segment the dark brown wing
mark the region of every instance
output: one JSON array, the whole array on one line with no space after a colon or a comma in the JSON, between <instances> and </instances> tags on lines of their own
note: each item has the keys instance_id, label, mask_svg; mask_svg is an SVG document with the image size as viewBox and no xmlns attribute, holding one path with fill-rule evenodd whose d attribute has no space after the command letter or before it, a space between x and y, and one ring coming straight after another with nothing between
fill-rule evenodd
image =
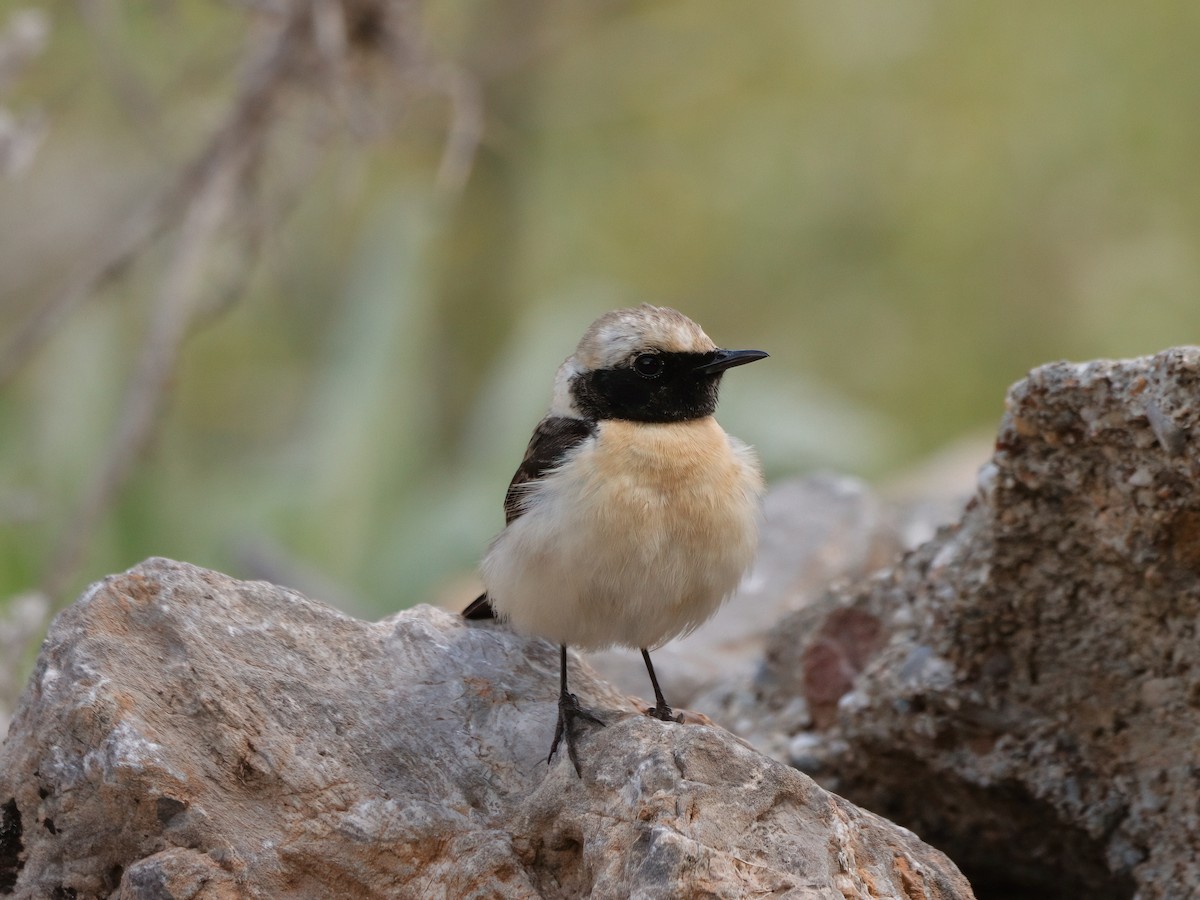
<instances>
[{"instance_id":1,"label":"dark brown wing","mask_svg":"<svg viewBox=\"0 0 1200 900\"><path fill-rule=\"evenodd\" d=\"M565 454L594 433L594 425L584 420L567 417L547 417L541 421L533 433L522 462L511 480L505 499L506 525L518 518L525 510L525 496L529 485L544 476L546 472L561 463ZM497 616L488 596L484 592L462 612L464 618L475 620L493 619Z\"/></svg>"},{"instance_id":2,"label":"dark brown wing","mask_svg":"<svg viewBox=\"0 0 1200 900\"><path fill-rule=\"evenodd\" d=\"M541 421L533 433L522 462L511 480L505 499L506 525L518 518L525 510L525 500L529 485L543 477L548 471L561 463L568 452L594 433L595 429L593 424L581 419L566 417L547 417Z\"/></svg>"}]
</instances>

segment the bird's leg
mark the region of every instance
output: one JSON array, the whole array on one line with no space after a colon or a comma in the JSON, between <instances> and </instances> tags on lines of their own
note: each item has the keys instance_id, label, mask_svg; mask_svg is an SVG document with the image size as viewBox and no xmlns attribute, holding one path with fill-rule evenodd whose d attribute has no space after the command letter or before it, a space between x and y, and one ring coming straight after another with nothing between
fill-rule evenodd
<instances>
[{"instance_id":1,"label":"bird's leg","mask_svg":"<svg viewBox=\"0 0 1200 900\"><path fill-rule=\"evenodd\" d=\"M567 690L567 647L561 644L560 651L561 668L560 693L558 704L558 718L551 748L547 760L548 765L552 760L561 740L565 735L568 754L578 776L582 777L575 744L574 722L578 717L602 726L606 724L593 713L580 706L578 698Z\"/></svg>"},{"instance_id":2,"label":"bird's leg","mask_svg":"<svg viewBox=\"0 0 1200 900\"><path fill-rule=\"evenodd\" d=\"M664 721L682 722L682 714L675 715L667 703L659 686L648 651L644 647L641 651L653 687L656 699L656 706L652 709L646 709L645 714Z\"/></svg>"}]
</instances>

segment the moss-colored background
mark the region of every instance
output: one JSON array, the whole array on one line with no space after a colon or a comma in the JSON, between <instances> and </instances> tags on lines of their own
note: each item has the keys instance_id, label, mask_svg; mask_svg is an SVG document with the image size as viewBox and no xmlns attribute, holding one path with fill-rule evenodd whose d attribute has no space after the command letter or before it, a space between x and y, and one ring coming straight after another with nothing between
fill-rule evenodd
<instances>
[{"instance_id":1,"label":"moss-colored background","mask_svg":"<svg viewBox=\"0 0 1200 900\"><path fill-rule=\"evenodd\" d=\"M390 89L379 72L355 100L358 110L315 139L302 116L280 124L265 178L288 212L269 227L247 283L188 340L157 437L96 534L72 588L153 554L170 556L244 575L275 574L365 615L381 614L448 590L467 598L472 567L502 520L503 490L547 401L551 375L595 314L644 299L684 309L723 346L764 348L773 358L726 379L721 421L760 449L773 479L826 466L879 479L998 419L1006 386L1048 359L1138 355L1198 339L1200 320L1200 6L1191 0L950 3L943 0L804 2L461 2L427 2L419 21L428 45L476 81L486 119L467 186L455 196L433 186L450 112L442 97ZM52 25L46 51L0 89L0 104L19 117L41 112L50 126L33 165L0 181L0 339L57 289L71 264L164 184L223 113L253 22L238 4L160 2L38 5ZM0 396L0 600L35 585L111 435L162 266L158 248L80 308ZM0 28L19 6L0 2Z\"/></svg>"}]
</instances>

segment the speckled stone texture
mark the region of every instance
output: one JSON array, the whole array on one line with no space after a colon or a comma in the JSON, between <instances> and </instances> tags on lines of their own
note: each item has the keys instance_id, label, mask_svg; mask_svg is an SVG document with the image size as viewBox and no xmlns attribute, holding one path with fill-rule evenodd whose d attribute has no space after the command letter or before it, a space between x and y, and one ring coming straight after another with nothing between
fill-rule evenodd
<instances>
[{"instance_id":1,"label":"speckled stone texture","mask_svg":"<svg viewBox=\"0 0 1200 900\"><path fill-rule=\"evenodd\" d=\"M978 493L960 521L877 577L835 592L785 621L775 634L756 679L728 690L719 719L859 804L915 829L956 858L982 897L1186 898L1200 896L1200 348L1189 346L1138 360L1045 365L1011 388L992 460L980 471Z\"/></svg>"},{"instance_id":2,"label":"speckled stone texture","mask_svg":"<svg viewBox=\"0 0 1200 900\"><path fill-rule=\"evenodd\" d=\"M634 703L572 661L572 688L609 722L581 738L582 779L565 759L544 760L556 716L557 648L426 606L372 624L357 621L280 587L244 582L168 560L152 560L94 586L54 622L0 753L0 894L28 898L370 898L697 897L892 898L938 900L972 897L971 888L949 860L908 832L827 792L804 775L759 753L717 726L657 722L634 712Z\"/></svg>"}]
</instances>

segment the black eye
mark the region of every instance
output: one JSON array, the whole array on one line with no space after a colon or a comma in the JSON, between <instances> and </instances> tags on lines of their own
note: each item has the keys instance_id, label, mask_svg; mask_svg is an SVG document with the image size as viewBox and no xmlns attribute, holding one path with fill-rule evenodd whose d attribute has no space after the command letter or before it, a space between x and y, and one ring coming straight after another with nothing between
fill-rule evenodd
<instances>
[{"instance_id":1,"label":"black eye","mask_svg":"<svg viewBox=\"0 0 1200 900\"><path fill-rule=\"evenodd\" d=\"M634 370L640 375L647 378L651 378L656 377L661 374L664 368L664 362L660 357L654 354L641 354L634 360L633 365Z\"/></svg>"}]
</instances>

